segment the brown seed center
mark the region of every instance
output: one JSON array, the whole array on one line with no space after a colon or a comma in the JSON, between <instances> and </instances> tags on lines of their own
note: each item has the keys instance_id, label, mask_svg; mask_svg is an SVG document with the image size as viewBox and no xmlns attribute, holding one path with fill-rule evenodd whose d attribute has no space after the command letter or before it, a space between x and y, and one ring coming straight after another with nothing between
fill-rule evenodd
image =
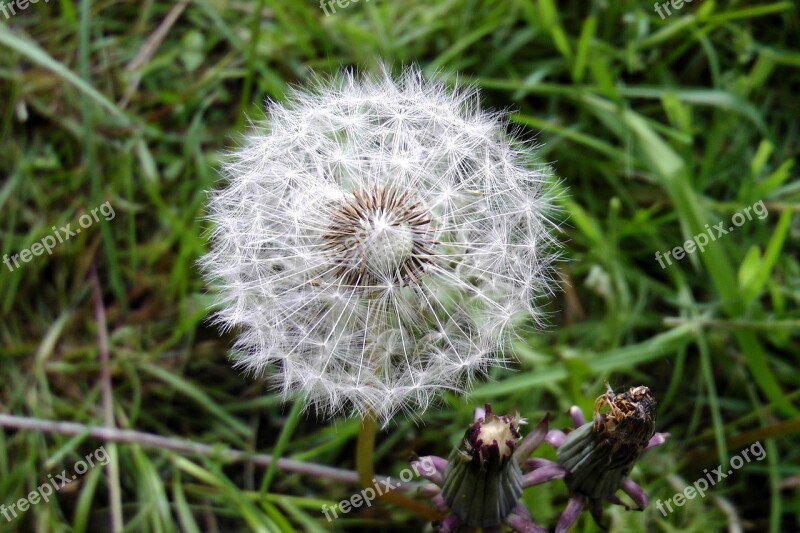
<instances>
[{"instance_id":1,"label":"brown seed center","mask_svg":"<svg viewBox=\"0 0 800 533\"><path fill-rule=\"evenodd\" d=\"M419 202L414 202L408 193L399 193L396 189L376 187L365 191L355 191L337 203L331 211L328 228L323 237L325 250L337 266L334 270L334 275L342 284L355 287L379 289L416 282L422 273L424 265L431 262L430 218Z\"/></svg>"}]
</instances>

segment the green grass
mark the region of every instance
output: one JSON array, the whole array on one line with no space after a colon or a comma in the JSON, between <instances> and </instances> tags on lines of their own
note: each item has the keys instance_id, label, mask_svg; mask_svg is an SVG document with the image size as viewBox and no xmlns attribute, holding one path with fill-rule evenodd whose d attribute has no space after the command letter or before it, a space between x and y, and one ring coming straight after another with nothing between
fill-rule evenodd
<instances>
[{"instance_id":1,"label":"green grass","mask_svg":"<svg viewBox=\"0 0 800 533\"><path fill-rule=\"evenodd\" d=\"M206 248L205 191L214 188L220 161L252 120L263 116L263 98L282 99L289 86L341 67L416 64L451 81L481 86L486 107L508 109L561 179L565 285L548 306L550 326L517 343L518 365L497 370L466 399L450 397L416 422L400 419L378 436L377 472L397 475L412 452L445 456L465 431L473 406L490 400L496 412L518 410L532 422L550 410L556 427L568 426L567 408L575 403L588 412L607 379L615 388L646 383L659 401L658 430L671 432L672 440L642 457L632 475L655 501L671 495L759 440L768 454L663 519L653 504L642 514L606 507L612 531L766 531L774 533L800 530L800 447L796 446L800 429L800 183L795 162L800 144L800 19L794 2L694 1L662 21L649 2L564 0L364 0L328 16L311 0L212 1L174 2L52 2L33 4L0 23L0 227L2 254L14 255L109 199L116 213L11 272L0 264L0 413L103 426L105 408L112 410L116 426L251 453L267 453L352 470L358 422L317 420L275 396L264 384L232 370L226 356L233 338L209 325L209 293L194 264ZM97 467L10 523L0 518L0 531L106 531L118 512L127 531L246 531L407 530L424 528L423 522L396 508L374 506L327 524L319 509L351 495L357 488L344 482L159 447L120 443L107 446L120 476ZM92 437L5 429L0 430L0 504L9 504L105 443ZM663 270L653 258L761 200L769 211ZM567 500L563 482L529 489L523 498L538 523L552 529ZM97 325L91 290L91 266L98 270L108 328L112 395L104 400ZM173 8L177 17L158 39L150 39ZM574 531L597 530L586 515Z\"/></svg>"}]
</instances>

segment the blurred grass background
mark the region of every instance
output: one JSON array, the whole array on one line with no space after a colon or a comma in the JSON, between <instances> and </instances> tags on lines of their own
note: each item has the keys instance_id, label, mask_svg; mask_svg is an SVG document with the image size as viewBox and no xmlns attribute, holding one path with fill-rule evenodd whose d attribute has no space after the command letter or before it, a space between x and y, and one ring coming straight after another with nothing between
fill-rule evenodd
<instances>
[{"instance_id":1,"label":"blurred grass background","mask_svg":"<svg viewBox=\"0 0 800 533\"><path fill-rule=\"evenodd\" d=\"M517 410L532 421L551 410L556 428L568 426L567 407L577 403L588 414L606 379L617 389L646 383L659 401L658 430L673 434L668 444L645 455L631 474L652 498L643 514L605 506L611 531L800 532L800 373L800 264L800 186L794 159L800 151L800 22L795 1L696 1L662 19L648 0L362 0L327 16L316 2L296 0L94 1L50 0L0 18L0 228L3 255L17 253L108 200L116 213L13 271L0 265L0 411L6 414L134 429L210 445L352 469L357 420L323 421L300 413L301 405L283 405L264 385L231 369L225 356L233 338L207 325L209 296L194 263L206 248L205 192L215 186L219 161L262 110L265 97L281 100L288 86L347 65L372 69L382 60L397 66L414 62L453 81L482 87L486 106L510 111L562 179L566 260L560 267L567 283L548 307L551 326L517 344L516 368L497 371L467 399L451 397L416 423L400 419L378 436L377 472L397 475L412 452L446 456L469 424L472 406L491 401L496 412ZM0 531L108 531L115 515L127 531L422 531L426 524L398 509L374 505L327 524L319 510L353 494L354 485L135 443L107 445L114 468L96 468L11 522L0 518ZM11 504L104 443L101 439L8 429L0 430L0 504ZM758 440L768 453L664 519L654 506ZM760 200L768 208L768 218L752 221L663 270L653 258ZM567 500L563 482L527 490L523 499L537 522L552 529ZM598 530L587 514L576 526L578 533Z\"/></svg>"}]
</instances>

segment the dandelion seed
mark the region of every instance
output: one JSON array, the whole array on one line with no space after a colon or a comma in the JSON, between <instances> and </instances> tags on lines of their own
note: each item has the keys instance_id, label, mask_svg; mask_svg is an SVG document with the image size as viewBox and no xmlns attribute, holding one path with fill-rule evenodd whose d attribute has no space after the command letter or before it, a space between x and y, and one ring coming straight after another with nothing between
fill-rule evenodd
<instances>
[{"instance_id":1,"label":"dandelion seed","mask_svg":"<svg viewBox=\"0 0 800 533\"><path fill-rule=\"evenodd\" d=\"M536 299L551 290L552 239L547 170L530 164L530 148L509 135L505 117L481 111L476 90L453 90L423 79L418 69L409 69L396 81L384 70L379 76L359 78L347 72L306 90L293 90L285 104L269 103L267 123L250 135L225 168L228 186L210 195L209 218L214 224L211 249L201 262L208 278L219 286L218 324L241 331L235 346L238 364L256 374L267 374L286 396L299 391L320 413L362 416L370 412L385 422L399 411L421 412L443 391L462 392L493 363L501 363L509 337L528 319L540 320Z\"/></svg>"}]
</instances>

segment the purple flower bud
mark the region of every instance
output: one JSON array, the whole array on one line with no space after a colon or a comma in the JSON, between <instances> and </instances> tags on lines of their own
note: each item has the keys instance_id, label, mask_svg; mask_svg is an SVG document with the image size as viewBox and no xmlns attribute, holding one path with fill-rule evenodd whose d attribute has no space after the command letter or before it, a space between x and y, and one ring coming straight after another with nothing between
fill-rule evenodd
<instances>
[{"instance_id":1,"label":"purple flower bud","mask_svg":"<svg viewBox=\"0 0 800 533\"><path fill-rule=\"evenodd\" d=\"M487 527L499 525L514 509L522 492L522 473L518 463L512 459L516 441L519 437L518 427L521 421L518 416L508 416L498 417L491 412L491 408L487 403L484 417L479 419L466 431L464 445L451 453L442 488L442 496L449 509L463 524L474 527Z\"/></svg>"},{"instance_id":2,"label":"purple flower bud","mask_svg":"<svg viewBox=\"0 0 800 533\"><path fill-rule=\"evenodd\" d=\"M432 502L436 508L448 514L439 525L439 532L459 532L463 526L470 528L483 528L487 531L500 531L502 523L519 532L546 533L543 529L533 523L529 513L519 502L523 487L523 469L527 469L528 456L544 439L548 432L548 416L524 439L520 440L519 426L526 422L517 415L509 416L495 416L487 403L484 409L475 409L475 421L466 431L463 443L452 451L447 462L437 457L427 457L435 467L435 472L426 472L425 478L441 488L441 492L432 497ZM423 458L415 458L411 465L417 465Z\"/></svg>"}]
</instances>

